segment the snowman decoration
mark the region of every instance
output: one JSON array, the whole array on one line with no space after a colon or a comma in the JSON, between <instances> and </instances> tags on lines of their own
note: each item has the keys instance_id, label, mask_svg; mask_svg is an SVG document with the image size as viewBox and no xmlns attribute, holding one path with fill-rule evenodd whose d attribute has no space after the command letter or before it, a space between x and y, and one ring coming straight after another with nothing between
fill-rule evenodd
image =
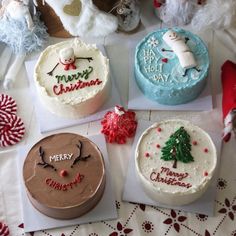
<instances>
[{"instance_id":1,"label":"snowman decoration","mask_svg":"<svg viewBox=\"0 0 236 236\"><path fill-rule=\"evenodd\" d=\"M193 54L187 44L186 44L189 39L187 38L186 37L184 41L175 31L171 30L168 30L163 36L163 40L165 41L168 46L170 46L171 50L163 49L161 50L163 51L167 51L175 53L179 60L179 62L181 66L184 70L184 75L182 76L186 76L188 69L194 69L200 72L200 71L197 67L197 63L195 59Z\"/></svg>"},{"instance_id":2,"label":"snowman decoration","mask_svg":"<svg viewBox=\"0 0 236 236\"><path fill-rule=\"evenodd\" d=\"M84 59L89 61L88 62L92 61L94 59L91 57L77 57L75 56L74 49L70 47L66 48L64 48L59 51L59 61L50 72L46 73L51 76L52 76L54 71L60 63L63 66L65 71L72 70L70 69L74 70L78 67L75 64L76 60L80 59Z\"/></svg>"}]
</instances>

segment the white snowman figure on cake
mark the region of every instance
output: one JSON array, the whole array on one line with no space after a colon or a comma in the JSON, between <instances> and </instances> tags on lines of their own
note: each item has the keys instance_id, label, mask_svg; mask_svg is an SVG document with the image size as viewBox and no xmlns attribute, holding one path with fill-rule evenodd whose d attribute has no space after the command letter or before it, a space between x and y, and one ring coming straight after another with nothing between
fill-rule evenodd
<instances>
[{"instance_id":1,"label":"white snowman figure on cake","mask_svg":"<svg viewBox=\"0 0 236 236\"><path fill-rule=\"evenodd\" d=\"M68 48L64 48L59 51L59 61L50 72L46 73L51 76L52 76L54 71L57 67L60 64L64 66L64 70L67 71L73 69L71 70L75 70L78 67L75 64L76 60L79 59L84 59L88 60L88 62L92 61L94 59L91 57L76 57L74 51L75 50L71 47L66 47Z\"/></svg>"},{"instance_id":2,"label":"white snowman figure on cake","mask_svg":"<svg viewBox=\"0 0 236 236\"><path fill-rule=\"evenodd\" d=\"M169 30L163 35L163 39L167 45L171 48L171 50L163 49L161 50L164 51L174 52L177 56L179 60L181 66L184 70L184 75L182 76L186 76L187 70L192 68L200 72L200 71L197 67L197 63L195 59L193 54L187 44L186 44L189 39L187 38L186 37L184 41L175 31L171 30Z\"/></svg>"},{"instance_id":3,"label":"white snowman figure on cake","mask_svg":"<svg viewBox=\"0 0 236 236\"><path fill-rule=\"evenodd\" d=\"M69 70L70 68L72 69L76 69L75 61L76 59L75 57L73 48L67 48L60 50L59 55L60 56L59 59L61 64L64 65L64 70Z\"/></svg>"}]
</instances>

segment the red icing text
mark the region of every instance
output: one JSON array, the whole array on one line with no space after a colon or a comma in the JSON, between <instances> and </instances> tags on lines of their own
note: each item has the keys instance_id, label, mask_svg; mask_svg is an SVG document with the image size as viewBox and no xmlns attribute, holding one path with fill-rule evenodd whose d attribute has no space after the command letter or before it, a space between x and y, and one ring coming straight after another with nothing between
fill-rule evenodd
<instances>
[{"instance_id":1,"label":"red icing text","mask_svg":"<svg viewBox=\"0 0 236 236\"><path fill-rule=\"evenodd\" d=\"M72 181L71 182L66 184L62 184L49 178L46 179L45 182L48 186L55 189L56 190L67 191L68 189L72 189L83 180L84 176L85 175L77 174L76 178Z\"/></svg>"},{"instance_id":2,"label":"red icing text","mask_svg":"<svg viewBox=\"0 0 236 236\"><path fill-rule=\"evenodd\" d=\"M53 90L54 94L59 95L77 90L82 89L86 87L94 86L99 85L103 82L97 78L96 80L93 80L86 82L79 80L78 80L76 84L65 85L61 84L59 85L55 85L53 86Z\"/></svg>"},{"instance_id":3,"label":"red icing text","mask_svg":"<svg viewBox=\"0 0 236 236\"><path fill-rule=\"evenodd\" d=\"M192 185L188 183L184 183L183 180L183 179L187 178L189 174L187 173L180 173L172 171L168 168L164 167L161 167L161 171L159 172L157 172L153 171L150 175L150 179L151 181L163 183L169 185L176 185L181 187L188 188L192 187ZM161 177L161 175L166 175L163 177Z\"/></svg>"}]
</instances>

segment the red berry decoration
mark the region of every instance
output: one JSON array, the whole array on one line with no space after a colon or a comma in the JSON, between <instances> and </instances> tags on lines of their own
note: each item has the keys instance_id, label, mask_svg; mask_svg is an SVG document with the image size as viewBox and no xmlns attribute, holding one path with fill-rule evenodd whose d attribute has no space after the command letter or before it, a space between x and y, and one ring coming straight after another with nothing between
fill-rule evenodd
<instances>
[{"instance_id":1,"label":"red berry decoration","mask_svg":"<svg viewBox=\"0 0 236 236\"><path fill-rule=\"evenodd\" d=\"M130 111L125 111L123 107L119 106L116 106L114 111L108 111L105 115L102 121L101 120L102 128L101 133L105 134L106 140L106 141L110 143L114 143L115 142L119 144L123 144L126 143L126 139L134 136L136 131L137 126L137 122L135 119L135 113Z\"/></svg>"},{"instance_id":2,"label":"red berry decoration","mask_svg":"<svg viewBox=\"0 0 236 236\"><path fill-rule=\"evenodd\" d=\"M12 115L13 114L15 115L17 111L17 105L14 99L8 95L4 94L0 94L0 113L3 114L8 114Z\"/></svg>"},{"instance_id":3,"label":"red berry decoration","mask_svg":"<svg viewBox=\"0 0 236 236\"><path fill-rule=\"evenodd\" d=\"M192 145L193 144L195 146L198 144L197 141L193 141Z\"/></svg>"},{"instance_id":4,"label":"red berry decoration","mask_svg":"<svg viewBox=\"0 0 236 236\"><path fill-rule=\"evenodd\" d=\"M145 157L150 157L150 155L147 151L145 154Z\"/></svg>"},{"instance_id":5,"label":"red berry decoration","mask_svg":"<svg viewBox=\"0 0 236 236\"><path fill-rule=\"evenodd\" d=\"M0 222L0 236L9 236L10 234L8 226L4 223Z\"/></svg>"},{"instance_id":6,"label":"red berry decoration","mask_svg":"<svg viewBox=\"0 0 236 236\"><path fill-rule=\"evenodd\" d=\"M1 114L0 112L0 147L5 147L13 145L19 142L22 138L24 136L25 130L24 124L22 120L18 116L14 115Z\"/></svg>"},{"instance_id":7,"label":"red berry decoration","mask_svg":"<svg viewBox=\"0 0 236 236\"><path fill-rule=\"evenodd\" d=\"M204 172L204 176L208 176L208 172Z\"/></svg>"},{"instance_id":8,"label":"red berry decoration","mask_svg":"<svg viewBox=\"0 0 236 236\"><path fill-rule=\"evenodd\" d=\"M157 129L158 132L161 132L162 130L159 126Z\"/></svg>"},{"instance_id":9,"label":"red berry decoration","mask_svg":"<svg viewBox=\"0 0 236 236\"><path fill-rule=\"evenodd\" d=\"M205 153L208 153L209 151L206 147L204 150Z\"/></svg>"},{"instance_id":10,"label":"red berry decoration","mask_svg":"<svg viewBox=\"0 0 236 236\"><path fill-rule=\"evenodd\" d=\"M60 173L61 178L62 177L66 177L68 174L69 173L65 170L61 170Z\"/></svg>"},{"instance_id":11,"label":"red berry decoration","mask_svg":"<svg viewBox=\"0 0 236 236\"><path fill-rule=\"evenodd\" d=\"M158 144L155 146L158 148L160 148L160 145Z\"/></svg>"}]
</instances>

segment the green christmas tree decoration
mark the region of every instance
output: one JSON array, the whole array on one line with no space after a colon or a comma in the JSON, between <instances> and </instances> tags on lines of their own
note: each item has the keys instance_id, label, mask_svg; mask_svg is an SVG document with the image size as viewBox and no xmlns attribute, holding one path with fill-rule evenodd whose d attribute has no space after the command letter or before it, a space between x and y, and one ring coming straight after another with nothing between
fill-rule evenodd
<instances>
[{"instance_id":1,"label":"green christmas tree decoration","mask_svg":"<svg viewBox=\"0 0 236 236\"><path fill-rule=\"evenodd\" d=\"M191 147L190 136L184 128L185 127L180 127L175 133L171 135L169 139L166 141L165 146L161 149L162 154L161 159L166 160L164 161L169 161L173 160L174 161L173 168L177 168L177 161L180 161L184 163L188 163L194 161L194 159L192 155L191 154Z\"/></svg>"}]
</instances>

